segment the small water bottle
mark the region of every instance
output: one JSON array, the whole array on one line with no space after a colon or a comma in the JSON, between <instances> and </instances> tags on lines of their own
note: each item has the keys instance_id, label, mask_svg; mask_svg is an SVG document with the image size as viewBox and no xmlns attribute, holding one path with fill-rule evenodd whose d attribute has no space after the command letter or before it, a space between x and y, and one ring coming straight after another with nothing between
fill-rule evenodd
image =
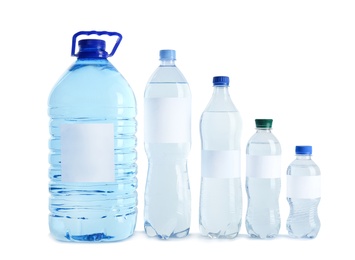
<instances>
[{"instance_id":1,"label":"small water bottle","mask_svg":"<svg viewBox=\"0 0 355 260\"><path fill-rule=\"evenodd\" d=\"M175 64L176 54L175 50L168 50L160 50L160 65L153 73L146 86L144 96L144 144L146 153L148 160L148 172L146 182L144 202L144 225L145 233L150 237L158 237L162 239L177 238L181 238L187 236L190 230L191 200L187 163L191 145L191 95L188 82Z\"/></svg>"},{"instance_id":2,"label":"small water bottle","mask_svg":"<svg viewBox=\"0 0 355 260\"><path fill-rule=\"evenodd\" d=\"M213 85L214 89L212 97L201 116L200 123L201 151L201 177L200 196L199 223L200 233L204 236L212 238L235 238L238 234L240 229L242 216L241 163L240 140L241 139L242 121L240 114L233 103L228 91L229 83L229 77L223 76L217 76L213 78Z\"/></svg>"},{"instance_id":3,"label":"small water bottle","mask_svg":"<svg viewBox=\"0 0 355 260\"><path fill-rule=\"evenodd\" d=\"M113 56L122 38L121 34L115 32L97 31L82 31L73 35L71 55L77 57L76 61L71 65L51 91L49 98L50 136L49 147L50 151L49 160L50 165L49 174L50 181L49 186L50 197L49 202L49 225L50 231L54 238L63 241L90 242L106 242L122 240L131 236L135 230L137 213L136 142L136 102L134 94L128 82L106 58ZM110 53L106 52L106 42L101 39L101 35L110 36L109 39L117 39ZM77 39L83 35L99 35L88 39L82 39L78 41L79 51L75 52Z\"/></svg>"},{"instance_id":4,"label":"small water bottle","mask_svg":"<svg viewBox=\"0 0 355 260\"><path fill-rule=\"evenodd\" d=\"M250 237L259 238L272 238L278 235L280 227L279 198L281 183L281 147L279 142L272 132L273 119L256 119L256 133L249 139L246 150L246 189L248 202L246 218L246 229Z\"/></svg>"},{"instance_id":5,"label":"small water bottle","mask_svg":"<svg viewBox=\"0 0 355 260\"><path fill-rule=\"evenodd\" d=\"M296 152L296 159L287 167L287 200L290 206L290 210L286 225L289 236L296 238L315 238L320 230L320 222L317 211L321 196L321 176L320 169L312 159L312 146L296 146L295 150Z\"/></svg>"}]
</instances>

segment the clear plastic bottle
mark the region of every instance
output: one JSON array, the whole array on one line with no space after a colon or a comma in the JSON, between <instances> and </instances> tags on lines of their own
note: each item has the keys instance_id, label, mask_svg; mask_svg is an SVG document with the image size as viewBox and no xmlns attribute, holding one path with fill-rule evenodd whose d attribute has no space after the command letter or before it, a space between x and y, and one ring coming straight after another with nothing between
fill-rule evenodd
<instances>
[{"instance_id":1,"label":"clear plastic bottle","mask_svg":"<svg viewBox=\"0 0 355 260\"><path fill-rule=\"evenodd\" d=\"M321 176L320 169L312 159L312 146L296 146L295 150L296 154L296 159L287 167L287 200L290 206L290 210L286 225L289 236L296 238L315 238L320 230L320 221L318 215L318 207L321 196Z\"/></svg>"},{"instance_id":2,"label":"clear plastic bottle","mask_svg":"<svg viewBox=\"0 0 355 260\"><path fill-rule=\"evenodd\" d=\"M241 162L240 143L242 127L242 120L239 112L236 108L232 101L228 91L229 83L229 77L223 76L217 76L213 78L213 85L214 89L212 97L201 116L200 123L201 149L201 176L200 197L199 220L200 233L204 236L215 238L235 238L238 234L240 229L242 217L242 199L241 176Z\"/></svg>"},{"instance_id":3,"label":"clear plastic bottle","mask_svg":"<svg viewBox=\"0 0 355 260\"><path fill-rule=\"evenodd\" d=\"M246 150L246 189L248 202L246 218L246 226L247 232L251 237L260 238L272 238L278 235L280 227L279 198L281 183L281 147L279 142L272 132L272 119L256 119L256 133L252 136L248 142Z\"/></svg>"},{"instance_id":4,"label":"clear plastic bottle","mask_svg":"<svg viewBox=\"0 0 355 260\"><path fill-rule=\"evenodd\" d=\"M113 32L82 31L73 35L72 48L72 56L78 57L55 85L49 96L50 136L49 147L50 151L49 160L50 165L49 174L50 181L49 186L50 197L49 202L49 225L50 231L54 238L63 241L90 242L108 242L122 240L131 236L135 230L137 213L136 142L136 101L133 91L125 79L107 59L113 55L122 38L121 34ZM106 42L101 39L83 39L78 42L79 52L75 53L76 41L79 36L93 34L100 35L107 35L118 39L115 44L110 54L105 51Z\"/></svg>"},{"instance_id":5,"label":"clear plastic bottle","mask_svg":"<svg viewBox=\"0 0 355 260\"><path fill-rule=\"evenodd\" d=\"M189 233L190 227L191 205L191 197L188 174L187 161L191 145L191 95L188 83L183 75L175 64L176 54L175 50L160 50L160 57L161 64L152 75L147 84L144 96L144 143L148 161L148 171L145 190L144 225L145 231L148 236L152 237L156 236L162 239L168 239L172 237L179 238L186 237Z\"/></svg>"}]
</instances>

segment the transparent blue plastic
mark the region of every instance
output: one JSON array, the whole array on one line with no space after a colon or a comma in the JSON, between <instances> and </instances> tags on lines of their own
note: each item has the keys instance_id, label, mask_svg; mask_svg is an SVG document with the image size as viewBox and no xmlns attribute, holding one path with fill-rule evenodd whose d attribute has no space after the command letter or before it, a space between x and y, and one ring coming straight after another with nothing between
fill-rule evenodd
<instances>
[{"instance_id":1,"label":"transparent blue plastic","mask_svg":"<svg viewBox=\"0 0 355 260\"><path fill-rule=\"evenodd\" d=\"M49 98L50 134L49 147L50 151L49 160L50 165L49 174L49 190L50 194L49 203L49 225L50 231L54 238L64 241L93 242L122 240L131 236L135 230L137 214L137 196L136 135L136 102L134 94L127 81L107 59L101 58L79 58L71 65L51 91ZM73 124L81 124L89 129L93 126L105 124L113 127L113 136L105 136L113 145L113 181L63 181L62 127ZM84 158L88 164L93 161L98 163L104 159L99 156L92 158ZM96 169L96 173L100 179L101 169ZM85 173L77 171L76 174L86 177ZM94 139L87 142L95 143ZM87 134L83 131L83 137ZM93 154L99 154L94 150ZM71 169L75 174L75 169Z\"/></svg>"}]
</instances>

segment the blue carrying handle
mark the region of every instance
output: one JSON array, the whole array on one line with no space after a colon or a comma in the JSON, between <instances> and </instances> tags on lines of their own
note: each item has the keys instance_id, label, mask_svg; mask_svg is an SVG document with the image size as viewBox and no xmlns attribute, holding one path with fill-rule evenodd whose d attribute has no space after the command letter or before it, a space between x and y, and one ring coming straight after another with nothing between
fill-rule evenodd
<instances>
[{"instance_id":1,"label":"blue carrying handle","mask_svg":"<svg viewBox=\"0 0 355 260\"><path fill-rule=\"evenodd\" d=\"M122 35L121 34L117 32L100 31L96 31L92 30L94 31L80 31L74 34L72 40L72 45L71 56L75 56L75 57L79 56L75 53L76 44L76 40L78 36L83 35L93 35L93 34L101 36L102 35L115 36L119 37L118 38L111 52L111 53L108 54L108 58L109 57L113 56L116 51L118 46L120 43L122 39Z\"/></svg>"}]
</instances>

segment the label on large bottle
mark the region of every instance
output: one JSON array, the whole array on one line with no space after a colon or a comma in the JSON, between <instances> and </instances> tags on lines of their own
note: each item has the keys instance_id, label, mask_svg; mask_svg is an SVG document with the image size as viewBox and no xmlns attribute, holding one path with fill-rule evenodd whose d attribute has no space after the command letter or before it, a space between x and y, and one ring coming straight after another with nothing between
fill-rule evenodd
<instances>
[{"instance_id":1,"label":"label on large bottle","mask_svg":"<svg viewBox=\"0 0 355 260\"><path fill-rule=\"evenodd\" d=\"M312 176L301 176L287 175L287 197L291 198L306 199L311 199L320 198L321 196L321 177L320 175Z\"/></svg>"},{"instance_id":2,"label":"label on large bottle","mask_svg":"<svg viewBox=\"0 0 355 260\"><path fill-rule=\"evenodd\" d=\"M191 98L146 98L144 106L145 111L144 122L144 134L145 142L150 143L189 143L191 140Z\"/></svg>"},{"instance_id":3,"label":"label on large bottle","mask_svg":"<svg viewBox=\"0 0 355 260\"><path fill-rule=\"evenodd\" d=\"M241 167L240 150L228 150L224 151L216 150L202 150L201 157L201 167L202 177L219 178L241 178Z\"/></svg>"},{"instance_id":4,"label":"label on large bottle","mask_svg":"<svg viewBox=\"0 0 355 260\"><path fill-rule=\"evenodd\" d=\"M62 181L65 182L114 182L115 178L114 173L114 129L113 124L98 124L84 123L82 124L64 124L60 126L61 140L61 159Z\"/></svg>"},{"instance_id":5,"label":"label on large bottle","mask_svg":"<svg viewBox=\"0 0 355 260\"><path fill-rule=\"evenodd\" d=\"M262 155L246 155L246 176L248 177L261 178L281 178L281 156L279 155L272 155L268 156Z\"/></svg>"}]
</instances>

